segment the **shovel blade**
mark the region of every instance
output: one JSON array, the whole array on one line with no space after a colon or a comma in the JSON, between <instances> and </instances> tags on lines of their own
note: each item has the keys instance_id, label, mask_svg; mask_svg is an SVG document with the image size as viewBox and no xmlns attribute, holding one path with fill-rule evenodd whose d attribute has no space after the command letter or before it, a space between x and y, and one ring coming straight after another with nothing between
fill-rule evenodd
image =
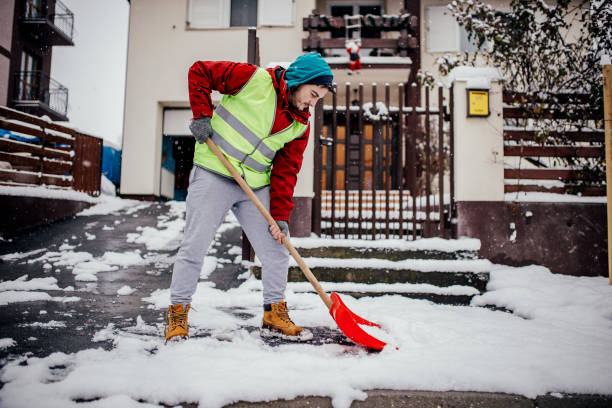
<instances>
[{"instance_id":1,"label":"shovel blade","mask_svg":"<svg viewBox=\"0 0 612 408\"><path fill-rule=\"evenodd\" d=\"M386 343L379 340L365 332L359 325L365 325L377 327L381 326L362 318L351 311L342 301L338 294L333 292L330 297L333 303L330 309L330 314L336 322L338 326L344 334L356 343L375 350L381 350L385 347Z\"/></svg>"}]
</instances>

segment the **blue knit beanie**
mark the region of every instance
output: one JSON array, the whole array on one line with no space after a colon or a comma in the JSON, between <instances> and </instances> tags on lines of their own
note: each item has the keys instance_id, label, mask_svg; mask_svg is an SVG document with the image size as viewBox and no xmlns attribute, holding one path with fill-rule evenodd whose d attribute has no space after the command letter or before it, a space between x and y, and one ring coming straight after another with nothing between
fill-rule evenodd
<instances>
[{"instance_id":1,"label":"blue knit beanie","mask_svg":"<svg viewBox=\"0 0 612 408\"><path fill-rule=\"evenodd\" d=\"M333 74L329 66L319 53L315 52L311 52L300 56L287 68L285 79L288 87L291 88L298 85L305 84L310 84L325 85L331 90L333 90Z\"/></svg>"}]
</instances>

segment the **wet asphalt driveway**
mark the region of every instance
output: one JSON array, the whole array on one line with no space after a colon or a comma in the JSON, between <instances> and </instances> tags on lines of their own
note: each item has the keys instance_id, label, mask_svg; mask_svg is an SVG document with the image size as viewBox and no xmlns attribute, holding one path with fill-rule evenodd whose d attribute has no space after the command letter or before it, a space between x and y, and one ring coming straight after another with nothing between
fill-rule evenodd
<instances>
[{"instance_id":1,"label":"wet asphalt driveway","mask_svg":"<svg viewBox=\"0 0 612 408\"><path fill-rule=\"evenodd\" d=\"M127 241L127 234L133 233L140 227L157 225L159 216L168 216L168 206L158 203L153 203L132 213L124 210L113 214L85 216L79 216L37 229L12 239L0 242L0 255L23 253L17 259L0 261L0 281L11 281L28 274L27 279L54 277L60 289L73 286L75 290L44 290L53 297L80 297L79 301L64 302L56 301L32 301L11 303L0 306L0 338L11 337L17 344L9 349L0 350L0 366L4 365L9 358L28 353L32 356L45 356L57 351L69 353L92 347L112 348L111 342L93 342L92 338L96 332L111 323L118 329L134 326L139 315L147 322L163 322L163 311L149 308L142 300L156 290L168 288L170 284L172 266L177 250L167 251L148 251L145 245ZM114 252L138 251L148 262L97 274L98 282L78 282L70 269L63 267L43 268L43 262L27 262L39 257L49 251L57 251L64 244L75 246L74 251L91 253L95 257L100 257L109 251ZM209 277L220 290L240 285L241 281L236 277L245 271L239 263L218 263L217 268ZM239 226L224 231L215 245L228 247L240 245L241 232ZM116 291L126 285L135 290L131 295L118 295ZM234 256L220 250L214 256L233 260Z\"/></svg>"}]
</instances>

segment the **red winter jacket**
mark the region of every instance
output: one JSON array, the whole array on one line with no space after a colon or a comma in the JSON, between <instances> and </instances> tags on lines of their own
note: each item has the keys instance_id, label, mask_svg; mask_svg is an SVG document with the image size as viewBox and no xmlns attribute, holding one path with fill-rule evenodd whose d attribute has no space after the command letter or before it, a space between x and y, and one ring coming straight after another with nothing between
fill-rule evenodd
<instances>
[{"instance_id":1,"label":"red winter jacket","mask_svg":"<svg viewBox=\"0 0 612 408\"><path fill-rule=\"evenodd\" d=\"M194 119L213 115L213 106L210 95L213 89L223 94L237 94L250 78L257 67L251 64L222 61L198 61L191 66L188 75L188 79L190 103ZM292 199L298 173L302 164L303 154L308 141L309 125L302 136L288 143L275 154L271 175L270 196L270 212L274 219L288 221L294 206ZM288 127L295 120L307 125L310 114L308 109L301 111L289 105L288 97L289 93L284 77L285 72L282 67L267 69L271 76L277 93L277 111L271 133L276 133Z\"/></svg>"}]
</instances>

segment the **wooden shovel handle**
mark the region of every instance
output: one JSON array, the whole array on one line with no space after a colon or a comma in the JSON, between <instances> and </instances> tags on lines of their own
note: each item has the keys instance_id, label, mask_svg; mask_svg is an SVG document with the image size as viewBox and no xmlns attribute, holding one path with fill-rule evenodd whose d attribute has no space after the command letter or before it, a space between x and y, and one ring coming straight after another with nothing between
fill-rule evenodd
<instances>
[{"instance_id":1,"label":"wooden shovel handle","mask_svg":"<svg viewBox=\"0 0 612 408\"><path fill-rule=\"evenodd\" d=\"M232 175L235 180L241 187L267 221L270 226L279 226L269 212L254 193L250 187L231 164L228 161L224 155L209 137L206 141L208 146L216 155L226 168ZM322 288L318 281L297 251L290 242L289 238L285 236L282 241L285 246L296 261L304 275L312 285L327 307L331 309L333 303L331 299Z\"/></svg>"}]
</instances>

